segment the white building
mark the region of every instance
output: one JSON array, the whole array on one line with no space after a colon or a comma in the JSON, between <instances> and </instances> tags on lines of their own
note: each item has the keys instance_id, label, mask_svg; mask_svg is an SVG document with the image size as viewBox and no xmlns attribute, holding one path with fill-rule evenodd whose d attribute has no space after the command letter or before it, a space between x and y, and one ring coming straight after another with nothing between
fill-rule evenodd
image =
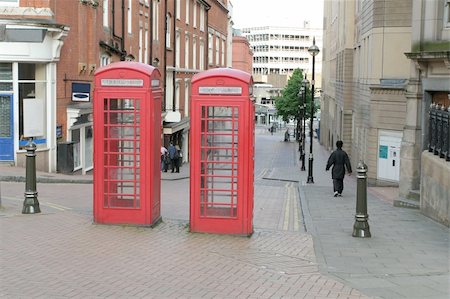
<instances>
[{"instance_id":1,"label":"white building","mask_svg":"<svg viewBox=\"0 0 450 299\"><path fill-rule=\"evenodd\" d=\"M308 48L312 45L314 36L317 45L321 51L316 58L315 73L316 88L320 86L321 79L322 43L322 28L309 28L308 23L305 21L305 26L301 28L289 27L277 27L269 26L261 27L243 28L241 32L243 36L247 37L254 53L253 60L253 75L255 82L263 82L272 84L275 87L284 87L295 69L301 69L308 73L308 78L311 79L312 67L312 57L308 52Z\"/></svg>"}]
</instances>

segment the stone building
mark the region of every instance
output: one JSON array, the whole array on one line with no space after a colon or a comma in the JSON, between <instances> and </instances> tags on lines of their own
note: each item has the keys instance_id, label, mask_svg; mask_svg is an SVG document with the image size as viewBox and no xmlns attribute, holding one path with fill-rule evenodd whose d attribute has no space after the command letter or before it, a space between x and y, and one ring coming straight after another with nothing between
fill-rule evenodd
<instances>
[{"instance_id":1,"label":"stone building","mask_svg":"<svg viewBox=\"0 0 450 299\"><path fill-rule=\"evenodd\" d=\"M374 1L326 1L324 5L324 48L323 89L321 121L321 142L331 150L337 140L343 140L345 149L349 152L354 166L360 160L364 160L368 166L368 174L369 182L375 184L398 184L400 169L400 148L406 114L406 87L409 70L409 62L403 54L408 51L411 39L411 0L389 1Z\"/></svg>"},{"instance_id":2,"label":"stone building","mask_svg":"<svg viewBox=\"0 0 450 299\"><path fill-rule=\"evenodd\" d=\"M354 165L359 160L364 160L368 166L369 183L379 185L390 185L399 186L399 198L393 203L399 206L420 207L423 213L447 225L450 217L450 167L443 154L429 153L430 134L449 131L448 124L440 129L429 125L430 104L439 105L439 109L443 111L449 107L450 75L449 61L450 51L450 1L413 1L409 0L391 1L372 0L368 1L326 1L324 7L323 94L321 100L321 131L320 142L331 150L338 139L342 139Z\"/></svg>"}]
</instances>

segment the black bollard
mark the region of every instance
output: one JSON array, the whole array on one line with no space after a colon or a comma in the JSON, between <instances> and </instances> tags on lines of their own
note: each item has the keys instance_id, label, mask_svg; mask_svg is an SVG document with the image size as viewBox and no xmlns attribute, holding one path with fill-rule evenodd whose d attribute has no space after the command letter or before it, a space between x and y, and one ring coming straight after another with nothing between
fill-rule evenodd
<instances>
[{"instance_id":1,"label":"black bollard","mask_svg":"<svg viewBox=\"0 0 450 299\"><path fill-rule=\"evenodd\" d=\"M367 206L367 165L363 161L359 161L357 169L357 188L356 211L355 220L352 237L359 237L363 238L367 237L371 237L368 221Z\"/></svg>"},{"instance_id":2,"label":"black bollard","mask_svg":"<svg viewBox=\"0 0 450 299\"><path fill-rule=\"evenodd\" d=\"M27 152L26 157L26 177L25 198L23 206L22 214L30 214L41 213L40 209L39 204L37 197L36 184L36 163L35 159L36 155L35 150L36 152L36 145L31 138L28 143L26 147Z\"/></svg>"}]
</instances>

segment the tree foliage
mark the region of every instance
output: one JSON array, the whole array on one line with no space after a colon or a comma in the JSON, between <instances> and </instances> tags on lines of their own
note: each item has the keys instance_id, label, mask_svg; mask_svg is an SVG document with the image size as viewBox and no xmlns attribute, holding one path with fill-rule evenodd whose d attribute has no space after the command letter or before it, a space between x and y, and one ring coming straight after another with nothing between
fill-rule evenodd
<instances>
[{"instance_id":1,"label":"tree foliage","mask_svg":"<svg viewBox=\"0 0 450 299\"><path fill-rule=\"evenodd\" d=\"M282 96L276 98L275 103L278 115L282 117L284 121L288 121L298 119L301 112L301 108L303 105L304 97L302 94L300 97L300 89L303 83L304 75L301 69L296 69L293 73L288 82L286 86L282 92ZM306 110L304 115L308 118L310 117L310 111L311 95L310 86L307 86L306 91Z\"/></svg>"}]
</instances>

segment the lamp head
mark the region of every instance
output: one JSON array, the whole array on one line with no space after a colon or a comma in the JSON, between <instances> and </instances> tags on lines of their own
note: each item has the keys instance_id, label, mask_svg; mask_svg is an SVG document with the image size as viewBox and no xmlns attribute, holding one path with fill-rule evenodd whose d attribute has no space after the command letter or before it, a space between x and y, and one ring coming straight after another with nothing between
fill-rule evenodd
<instances>
[{"instance_id":1,"label":"lamp head","mask_svg":"<svg viewBox=\"0 0 450 299\"><path fill-rule=\"evenodd\" d=\"M320 51L318 47L317 45L316 47L315 41L315 37L313 37L313 45L308 48L308 51L313 57L317 55Z\"/></svg>"}]
</instances>

